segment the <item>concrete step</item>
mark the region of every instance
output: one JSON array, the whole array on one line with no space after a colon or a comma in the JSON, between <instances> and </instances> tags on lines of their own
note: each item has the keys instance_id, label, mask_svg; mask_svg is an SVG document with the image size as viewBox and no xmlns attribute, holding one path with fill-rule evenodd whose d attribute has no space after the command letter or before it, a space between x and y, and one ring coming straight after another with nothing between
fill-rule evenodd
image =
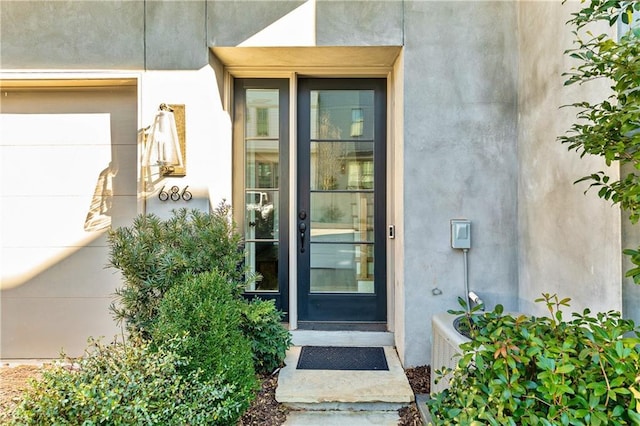
<instances>
[{"instance_id":1,"label":"concrete step","mask_svg":"<svg viewBox=\"0 0 640 426\"><path fill-rule=\"evenodd\" d=\"M394 412L414 401L414 395L405 374L395 349L389 346L384 347L389 371L313 370L297 370L296 367L300 353L301 347L295 346L288 351L285 361L286 366L279 372L278 385L276 392L276 400L294 410L317 411L340 411L353 412L357 411Z\"/></svg>"},{"instance_id":2,"label":"concrete step","mask_svg":"<svg viewBox=\"0 0 640 426\"><path fill-rule=\"evenodd\" d=\"M298 346L303 346L307 345L314 346L394 346L394 333L390 332L354 331L331 331L309 330L291 330L293 345Z\"/></svg>"},{"instance_id":3,"label":"concrete step","mask_svg":"<svg viewBox=\"0 0 640 426\"><path fill-rule=\"evenodd\" d=\"M291 411L285 421L284 426L372 426L396 426L400 419L398 413L393 411Z\"/></svg>"}]
</instances>

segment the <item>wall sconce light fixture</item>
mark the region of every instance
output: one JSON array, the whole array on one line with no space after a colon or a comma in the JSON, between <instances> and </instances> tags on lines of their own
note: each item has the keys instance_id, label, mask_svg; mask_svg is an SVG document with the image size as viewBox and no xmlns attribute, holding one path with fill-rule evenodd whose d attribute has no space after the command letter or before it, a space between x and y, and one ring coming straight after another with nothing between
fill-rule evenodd
<instances>
[{"instance_id":1,"label":"wall sconce light fixture","mask_svg":"<svg viewBox=\"0 0 640 426\"><path fill-rule=\"evenodd\" d=\"M160 175L165 176L186 176L186 170L184 158L186 152L185 135L185 110L184 105L170 105L162 103L160 106L150 130L145 150L143 163L147 166L158 166Z\"/></svg>"}]
</instances>

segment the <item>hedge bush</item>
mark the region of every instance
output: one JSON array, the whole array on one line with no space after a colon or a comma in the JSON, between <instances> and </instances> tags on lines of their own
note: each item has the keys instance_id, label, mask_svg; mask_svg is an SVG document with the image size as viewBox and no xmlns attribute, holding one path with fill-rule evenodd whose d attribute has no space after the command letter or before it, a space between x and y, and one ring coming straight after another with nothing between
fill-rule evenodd
<instances>
[{"instance_id":1,"label":"hedge bush","mask_svg":"<svg viewBox=\"0 0 640 426\"><path fill-rule=\"evenodd\" d=\"M253 365L251 344L240 328L242 300L234 295L225 275L217 271L190 276L186 276L169 290L160 302L158 309L158 317L151 332L152 341L161 342L186 332L187 336L183 340L177 350L179 354L190 359L190 363L184 366L186 372L200 369L205 378L219 378L225 383L235 385L234 400L246 409L253 398L253 391L258 387Z\"/></svg>"},{"instance_id":2,"label":"hedge bush","mask_svg":"<svg viewBox=\"0 0 640 426\"><path fill-rule=\"evenodd\" d=\"M122 274L125 284L116 291L116 302L110 307L116 319L125 322L129 331L141 333L146 338L157 315L158 304L166 292L185 274L192 275L216 269L224 273L236 294L241 294L243 285L243 266L244 255L241 249L241 237L235 230L229 214L229 206L222 202L212 213L183 209L173 211L173 216L168 220L163 220L152 214L138 216L131 227L122 227L110 232L108 238L110 249L108 266L118 269Z\"/></svg>"},{"instance_id":3,"label":"hedge bush","mask_svg":"<svg viewBox=\"0 0 640 426\"><path fill-rule=\"evenodd\" d=\"M236 397L236 388L229 383L224 383L213 377L205 379L201 370L193 369L186 375L179 371L189 364L189 359L176 353L182 342L181 338L168 339L161 347L152 349L149 343L135 340L104 345L99 341L91 340L85 357L73 361L70 368L69 360L61 360L43 371L42 379L31 382L31 387L26 391L23 401L15 410L12 424L17 425L183 425L187 424L210 425L234 425L245 407Z\"/></svg>"},{"instance_id":4,"label":"hedge bush","mask_svg":"<svg viewBox=\"0 0 640 426\"><path fill-rule=\"evenodd\" d=\"M241 326L243 332L251 342L254 365L258 373L265 374L270 373L283 364L287 350L291 345L291 333L282 326L282 313L276 309L274 302L269 300L262 300L257 298L243 304Z\"/></svg>"},{"instance_id":5,"label":"hedge bush","mask_svg":"<svg viewBox=\"0 0 640 426\"><path fill-rule=\"evenodd\" d=\"M567 306L569 299L559 300L557 296L545 294L539 301L545 302L550 312L550 317L535 317L503 315L502 307L498 306L491 312L471 316L473 323L471 341L461 345L463 353L453 374L449 388L432 396L428 404L436 424L547 425L619 425L640 424L640 330L632 321L623 319L618 312L599 313L593 316L587 309L581 314L573 313L573 320L565 321L559 306Z\"/></svg>"}]
</instances>

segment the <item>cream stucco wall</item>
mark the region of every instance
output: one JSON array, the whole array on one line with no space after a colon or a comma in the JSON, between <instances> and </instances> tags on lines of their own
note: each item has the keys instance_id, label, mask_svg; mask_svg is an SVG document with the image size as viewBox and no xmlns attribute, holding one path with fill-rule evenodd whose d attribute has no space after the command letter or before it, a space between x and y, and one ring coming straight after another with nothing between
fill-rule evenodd
<instances>
[{"instance_id":1,"label":"cream stucco wall","mask_svg":"<svg viewBox=\"0 0 640 426\"><path fill-rule=\"evenodd\" d=\"M219 92L214 71L209 65L194 71L148 71L141 76L141 112L143 125L150 125L161 103L185 105L186 147L186 160L187 174L183 177L159 177L156 168L152 169L151 186L147 182L143 192L146 213L152 213L165 218L170 216L172 208L195 208L206 211L224 200L231 202L232 159L231 152L231 123L229 113L223 110L222 96ZM186 187L194 195L190 201L160 201L157 195L163 186L166 190L174 185L179 187L181 191Z\"/></svg>"}]
</instances>

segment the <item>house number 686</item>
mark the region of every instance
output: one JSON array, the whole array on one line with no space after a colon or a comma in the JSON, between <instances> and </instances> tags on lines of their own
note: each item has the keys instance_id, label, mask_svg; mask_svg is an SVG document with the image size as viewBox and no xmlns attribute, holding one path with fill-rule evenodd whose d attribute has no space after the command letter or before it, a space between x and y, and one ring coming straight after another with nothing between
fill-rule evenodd
<instances>
[{"instance_id":1,"label":"house number 686","mask_svg":"<svg viewBox=\"0 0 640 426\"><path fill-rule=\"evenodd\" d=\"M158 195L158 198L162 201L172 200L173 201L178 201L181 199L188 201L192 199L192 193L187 190L188 186L185 186L181 191L179 187L174 185L168 190L170 191L165 191L165 186L163 186Z\"/></svg>"}]
</instances>

